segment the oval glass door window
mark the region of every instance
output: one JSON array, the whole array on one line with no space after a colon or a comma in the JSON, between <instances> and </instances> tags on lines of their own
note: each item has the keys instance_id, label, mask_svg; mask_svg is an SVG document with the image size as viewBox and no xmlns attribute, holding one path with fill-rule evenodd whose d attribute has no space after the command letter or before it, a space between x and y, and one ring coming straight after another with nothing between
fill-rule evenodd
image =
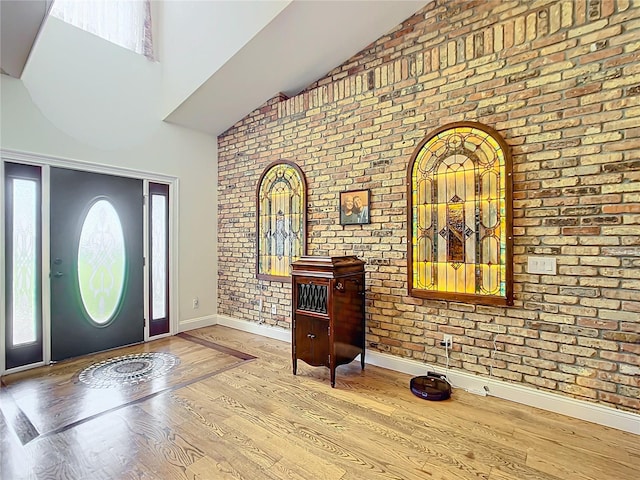
<instances>
[{"instance_id":1,"label":"oval glass door window","mask_svg":"<svg viewBox=\"0 0 640 480\"><path fill-rule=\"evenodd\" d=\"M83 223L78 250L78 279L82 301L85 308L92 321L100 325L104 325L110 321L117 310L122 297L125 278L126 257L123 230L119 216L111 203L107 200L102 199L95 202L89 210Z\"/></svg>"}]
</instances>

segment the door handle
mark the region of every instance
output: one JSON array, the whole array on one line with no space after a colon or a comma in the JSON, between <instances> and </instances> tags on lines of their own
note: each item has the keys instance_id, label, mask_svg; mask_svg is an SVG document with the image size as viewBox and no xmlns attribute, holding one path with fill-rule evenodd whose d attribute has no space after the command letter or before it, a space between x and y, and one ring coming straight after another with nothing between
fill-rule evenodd
<instances>
[{"instance_id":1,"label":"door handle","mask_svg":"<svg viewBox=\"0 0 640 480\"><path fill-rule=\"evenodd\" d=\"M315 339L316 335L315 335L311 333L310 333L306 336L311 339Z\"/></svg>"},{"instance_id":2,"label":"door handle","mask_svg":"<svg viewBox=\"0 0 640 480\"><path fill-rule=\"evenodd\" d=\"M58 271L53 274L53 277L58 278L63 277L64 275L64 273Z\"/></svg>"}]
</instances>

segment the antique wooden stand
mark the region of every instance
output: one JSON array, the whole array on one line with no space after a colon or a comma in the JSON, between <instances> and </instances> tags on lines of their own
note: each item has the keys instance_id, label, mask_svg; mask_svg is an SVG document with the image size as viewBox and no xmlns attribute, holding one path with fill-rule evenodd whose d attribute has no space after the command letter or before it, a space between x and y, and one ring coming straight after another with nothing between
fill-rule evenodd
<instances>
[{"instance_id":1,"label":"antique wooden stand","mask_svg":"<svg viewBox=\"0 0 640 480\"><path fill-rule=\"evenodd\" d=\"M365 279L364 262L354 256L329 257L321 256L303 256L292 264L293 326L292 346L293 374L296 374L298 358L313 366L325 366L330 369L331 387L335 387L335 370L337 366L349 363L360 354L362 370L365 364Z\"/></svg>"}]
</instances>

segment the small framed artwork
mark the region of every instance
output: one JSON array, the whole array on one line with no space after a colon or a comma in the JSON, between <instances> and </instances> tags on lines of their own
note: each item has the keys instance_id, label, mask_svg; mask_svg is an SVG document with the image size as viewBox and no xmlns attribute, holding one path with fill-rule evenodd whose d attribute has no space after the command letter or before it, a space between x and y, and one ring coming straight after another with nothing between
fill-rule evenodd
<instances>
[{"instance_id":1,"label":"small framed artwork","mask_svg":"<svg viewBox=\"0 0 640 480\"><path fill-rule=\"evenodd\" d=\"M340 203L340 224L343 225L366 224L370 224L370 190L356 190L341 192L339 197Z\"/></svg>"}]
</instances>

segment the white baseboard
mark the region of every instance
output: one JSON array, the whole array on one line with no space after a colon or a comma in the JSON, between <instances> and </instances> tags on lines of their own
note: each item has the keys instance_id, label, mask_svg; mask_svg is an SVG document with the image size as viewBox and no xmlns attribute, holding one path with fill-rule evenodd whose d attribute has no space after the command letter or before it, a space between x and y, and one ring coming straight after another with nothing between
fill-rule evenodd
<instances>
[{"instance_id":1,"label":"white baseboard","mask_svg":"<svg viewBox=\"0 0 640 480\"><path fill-rule=\"evenodd\" d=\"M247 332L252 333L266 337L291 343L291 330L280 327L257 323L222 315L217 315L217 324L228 327Z\"/></svg>"},{"instance_id":2,"label":"white baseboard","mask_svg":"<svg viewBox=\"0 0 640 480\"><path fill-rule=\"evenodd\" d=\"M210 315L206 316L184 320L179 322L178 327L178 333L180 333L191 330L216 325L217 323L216 315Z\"/></svg>"},{"instance_id":3,"label":"white baseboard","mask_svg":"<svg viewBox=\"0 0 640 480\"><path fill-rule=\"evenodd\" d=\"M431 368L427 365L419 362L374 351L367 350L365 357L366 363L412 375L426 375L427 371L433 371L446 375L448 379L455 388L460 388L475 394L493 396L526 405L628 432L640 435L640 415L543 391L520 385L512 384L493 378L480 377L472 374L451 369L446 372L442 367Z\"/></svg>"},{"instance_id":4,"label":"white baseboard","mask_svg":"<svg viewBox=\"0 0 640 480\"><path fill-rule=\"evenodd\" d=\"M455 388L460 388L475 394L493 396L515 402L635 434L640 436L640 415L531 388L506 382L492 378L482 377L464 372L452 370L445 371L440 367L432 368L424 363L374 351L369 350L365 351L365 363L411 375L426 375L427 371L434 371L438 373L444 373ZM217 324L291 343L291 331L283 328L263 325L236 318L218 315Z\"/></svg>"}]
</instances>

